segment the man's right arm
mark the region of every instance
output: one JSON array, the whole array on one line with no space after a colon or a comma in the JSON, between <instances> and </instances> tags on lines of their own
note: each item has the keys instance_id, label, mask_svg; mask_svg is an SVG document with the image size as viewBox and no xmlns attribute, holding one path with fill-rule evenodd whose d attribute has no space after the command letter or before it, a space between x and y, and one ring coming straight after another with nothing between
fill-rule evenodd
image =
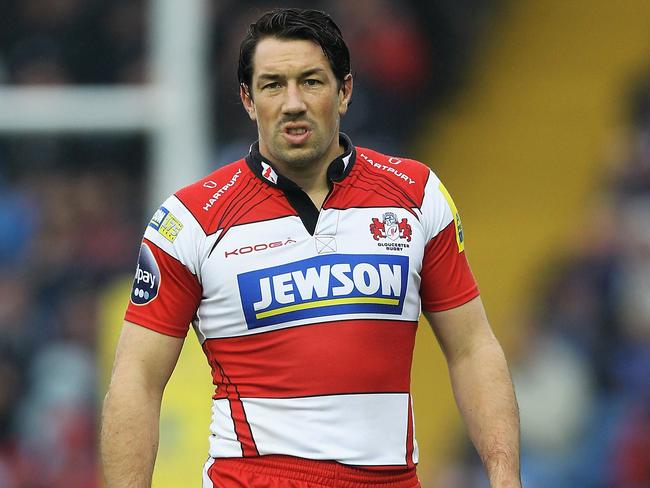
<instances>
[{"instance_id":1,"label":"man's right arm","mask_svg":"<svg viewBox=\"0 0 650 488\"><path fill-rule=\"evenodd\" d=\"M118 344L110 385L104 403L101 433L101 454L106 488L150 488L151 480L158 446L160 409L163 391L178 359L184 339L167 336L125 321Z\"/></svg>"}]
</instances>

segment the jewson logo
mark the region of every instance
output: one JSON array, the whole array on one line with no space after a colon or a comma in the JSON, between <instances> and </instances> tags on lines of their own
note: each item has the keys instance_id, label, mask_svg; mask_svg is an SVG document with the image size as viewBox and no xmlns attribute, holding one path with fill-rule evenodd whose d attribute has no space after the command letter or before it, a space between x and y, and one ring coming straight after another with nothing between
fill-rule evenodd
<instances>
[{"instance_id":1,"label":"jewson logo","mask_svg":"<svg viewBox=\"0 0 650 488\"><path fill-rule=\"evenodd\" d=\"M244 273L238 276L238 283L244 314L249 329L273 325L296 320L344 314L401 314L408 281L408 257L387 255L349 255L335 254L316 257L280 266Z\"/></svg>"}]
</instances>

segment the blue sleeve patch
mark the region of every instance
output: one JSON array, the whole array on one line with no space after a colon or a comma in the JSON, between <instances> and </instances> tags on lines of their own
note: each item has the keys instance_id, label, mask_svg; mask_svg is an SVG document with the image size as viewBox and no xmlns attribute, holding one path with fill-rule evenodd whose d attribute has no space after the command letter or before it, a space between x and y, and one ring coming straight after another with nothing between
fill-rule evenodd
<instances>
[{"instance_id":1,"label":"blue sleeve patch","mask_svg":"<svg viewBox=\"0 0 650 488\"><path fill-rule=\"evenodd\" d=\"M133 304L139 306L148 304L156 298L159 290L161 278L159 267L151 250L146 243L142 243L140 250L137 267L130 299Z\"/></svg>"}]
</instances>

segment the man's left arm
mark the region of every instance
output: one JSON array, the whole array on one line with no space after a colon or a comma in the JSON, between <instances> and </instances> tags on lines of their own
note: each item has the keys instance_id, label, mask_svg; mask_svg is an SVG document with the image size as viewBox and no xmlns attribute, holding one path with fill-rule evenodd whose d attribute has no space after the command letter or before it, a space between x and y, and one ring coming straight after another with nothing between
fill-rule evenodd
<instances>
[{"instance_id":1,"label":"man's left arm","mask_svg":"<svg viewBox=\"0 0 650 488\"><path fill-rule=\"evenodd\" d=\"M424 312L439 342L447 360L452 386L457 405L468 429L469 435L488 473L491 488L521 488L519 457L519 413L510 375L503 351L489 325L481 299L477 297L465 304L453 309L439 312Z\"/></svg>"}]
</instances>

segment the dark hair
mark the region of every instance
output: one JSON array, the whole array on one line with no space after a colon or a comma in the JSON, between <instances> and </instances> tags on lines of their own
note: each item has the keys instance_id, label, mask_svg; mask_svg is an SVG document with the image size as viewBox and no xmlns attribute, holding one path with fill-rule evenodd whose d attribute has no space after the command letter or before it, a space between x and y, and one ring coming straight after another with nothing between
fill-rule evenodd
<instances>
[{"instance_id":1,"label":"dark hair","mask_svg":"<svg viewBox=\"0 0 650 488\"><path fill-rule=\"evenodd\" d=\"M310 40L320 45L340 85L351 71L349 51L339 28L327 13L316 10L308 10L293 8L280 8L268 12L263 15L254 23L250 25L244 39L241 44L238 68L238 78L240 84L250 87L253 71L253 57L255 49L259 41L267 37L275 37L281 39L291 39Z\"/></svg>"}]
</instances>

